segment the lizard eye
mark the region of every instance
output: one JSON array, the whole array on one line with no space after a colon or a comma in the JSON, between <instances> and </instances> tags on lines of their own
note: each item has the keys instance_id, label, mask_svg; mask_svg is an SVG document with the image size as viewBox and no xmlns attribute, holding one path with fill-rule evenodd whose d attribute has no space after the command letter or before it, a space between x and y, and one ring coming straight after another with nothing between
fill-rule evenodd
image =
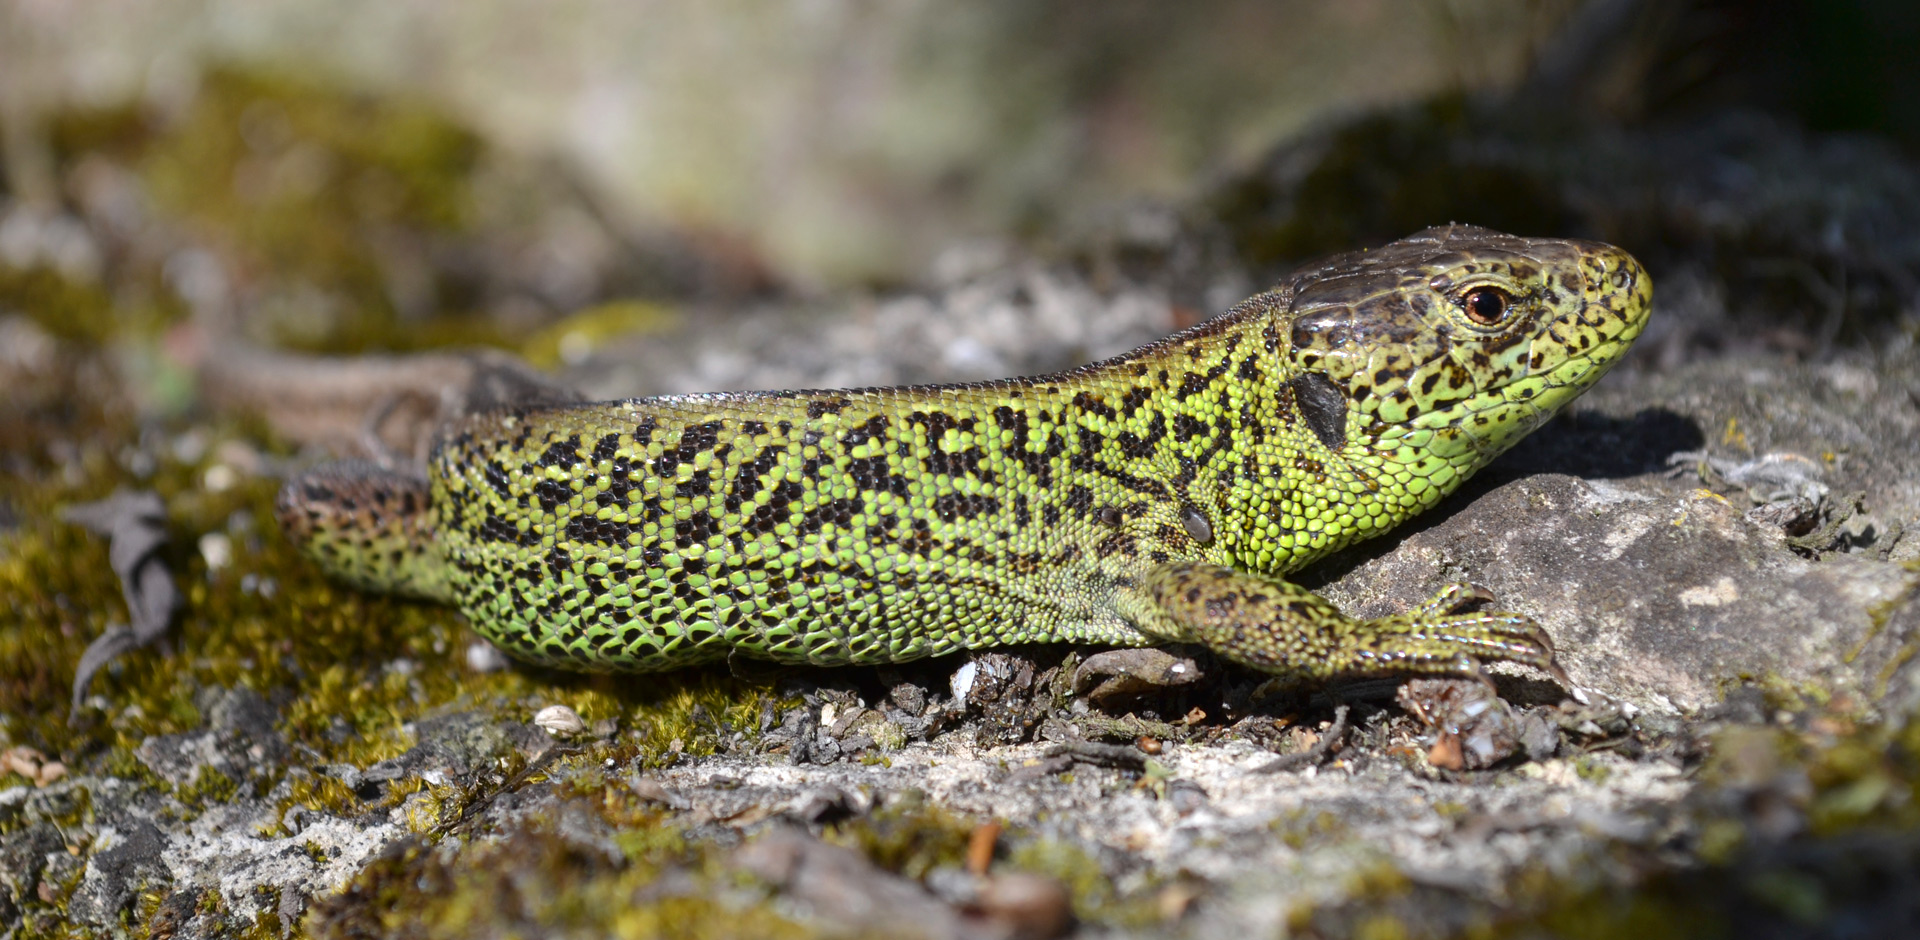
<instances>
[{"instance_id":1,"label":"lizard eye","mask_svg":"<svg viewBox=\"0 0 1920 940\"><path fill-rule=\"evenodd\" d=\"M1469 319L1480 325L1489 326L1496 325L1504 318L1512 303L1512 298L1505 292L1495 287L1478 287L1466 293L1461 300L1462 306Z\"/></svg>"}]
</instances>

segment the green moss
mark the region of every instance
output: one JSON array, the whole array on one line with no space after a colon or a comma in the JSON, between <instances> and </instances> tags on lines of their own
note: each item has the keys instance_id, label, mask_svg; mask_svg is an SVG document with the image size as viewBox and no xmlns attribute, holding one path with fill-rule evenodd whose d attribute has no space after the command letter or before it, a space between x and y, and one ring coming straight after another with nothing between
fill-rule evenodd
<instances>
[{"instance_id":1,"label":"green moss","mask_svg":"<svg viewBox=\"0 0 1920 940\"><path fill-rule=\"evenodd\" d=\"M1902 591L1869 608L1870 626L1859 642L1847 655L1847 661L1852 662L1865 648L1882 634L1895 613L1906 605L1920 588L1920 578L1912 578ZM1883 666L1876 677L1875 697L1884 697L1888 686L1899 669L1920 653L1920 637L1910 636L1904 640ZM1920 557L1899 563L1909 574L1920 574Z\"/></svg>"},{"instance_id":2,"label":"green moss","mask_svg":"<svg viewBox=\"0 0 1920 940\"><path fill-rule=\"evenodd\" d=\"M1823 710L1804 724L1827 729L1802 731L1783 726L1728 726L1712 736L1709 756L1698 771L1691 866L1675 868L1617 846L1615 862L1650 872L1631 887L1570 885L1539 873L1522 877L1511 891L1516 899L1490 936L1526 936L1686 938L1731 936L1783 917L1806 928L1843 916L1864 916L1882 904L1886 872L1876 872L1874 865L1906 866L1908 856L1855 852L1845 846L1860 843L1883 846L1911 845L1920 835L1920 806L1915 806L1914 787L1920 779L1920 722L1854 724L1850 715ZM1806 814L1807 832L1783 843L1778 833L1755 832L1754 799ZM1854 857L1854 866L1836 866L1832 859Z\"/></svg>"},{"instance_id":3,"label":"green moss","mask_svg":"<svg viewBox=\"0 0 1920 940\"><path fill-rule=\"evenodd\" d=\"M824 834L824 840L856 850L880 867L915 880L922 879L936 867L959 867L964 863L972 833L982 821L950 812L919 799L910 798L895 801L867 815L835 825Z\"/></svg>"},{"instance_id":4,"label":"green moss","mask_svg":"<svg viewBox=\"0 0 1920 940\"><path fill-rule=\"evenodd\" d=\"M1096 858L1075 844L1051 838L1021 840L1017 838L1006 862L1013 868L1054 877L1069 890L1075 916L1085 922L1121 929L1139 929L1158 924L1161 917L1158 901L1158 882L1145 885L1122 895Z\"/></svg>"},{"instance_id":5,"label":"green moss","mask_svg":"<svg viewBox=\"0 0 1920 940\"><path fill-rule=\"evenodd\" d=\"M770 692L712 670L648 678L577 675L522 669L475 675L465 667L464 648L475 639L451 609L361 594L329 583L299 556L271 522L275 481L252 478L220 493L202 487L207 460L179 464L162 447L152 473L136 479L120 457L143 445L131 420L103 418L63 430L81 446L34 462L26 473L0 475L0 497L16 519L0 536L0 691L8 743L34 746L81 774L110 774L160 795L173 790L138 759L137 748L150 736L192 731L204 723L196 703L210 687L252 687L281 704L281 730L295 746L282 812L297 804L344 817L401 808L408 826L428 839L465 838L452 824L500 788L489 776L466 788L430 786L416 777L390 781L369 801L317 767L340 762L363 767L414 747L413 722L452 713L479 712L497 721L525 721L546 704L568 704L592 724L610 722L615 734L562 761L568 773L613 759L617 765L651 767L756 742L762 709L784 704ZM129 652L95 678L91 692L106 709L86 708L71 725L66 704L75 665L90 639L127 616L104 540L60 520L61 507L136 485L156 489L168 504L170 546L162 552L185 597L167 648ZM556 922L603 921L634 936L684 917L716 925L695 935L726 935L731 924L755 933L792 933L792 925L756 910L720 911L712 901L671 898L627 912L618 904L664 867L707 858L659 820L660 809L619 797L601 809L620 826L622 852L641 865L574 901L564 901L565 883L547 883L552 905L578 904L569 915L547 910ZM192 813L274 782L205 771L177 795ZM209 530L224 533L235 545L230 566L211 571L194 546ZM87 792L76 787L50 808L72 832L90 813ZM62 885L52 905L33 899L31 923L59 924L73 885ZM441 907L408 893L401 920L422 930ZM479 886L498 857L483 856L469 872L474 904L495 889ZM256 936L285 935L301 929L265 916L246 929ZM506 752L497 766L509 779L525 765L525 756ZM137 927L159 915L151 904L129 913ZM240 432L225 425L200 430L215 442ZM622 789L620 782L594 778L605 786L595 800ZM45 430L28 427L22 436L42 442ZM65 935L52 926L20 936ZM0 823L0 830L25 824L17 818Z\"/></svg>"},{"instance_id":6,"label":"green moss","mask_svg":"<svg viewBox=\"0 0 1920 940\"><path fill-rule=\"evenodd\" d=\"M1722 690L1723 697L1739 687L1751 687L1759 691L1769 712L1774 713L1782 711L1796 713L1826 708L1835 701L1832 691L1824 685L1810 680L1794 680L1773 672L1760 675L1743 675L1727 682Z\"/></svg>"},{"instance_id":7,"label":"green moss","mask_svg":"<svg viewBox=\"0 0 1920 940\"><path fill-rule=\"evenodd\" d=\"M1613 770L1604 760L1595 755L1589 754L1576 757L1572 763L1572 769L1579 779L1598 785L1603 784L1612 776Z\"/></svg>"},{"instance_id":8,"label":"green moss","mask_svg":"<svg viewBox=\"0 0 1920 940\"><path fill-rule=\"evenodd\" d=\"M1302 806L1279 815L1269 824L1269 828L1282 843L1297 851L1308 847L1344 838L1351 830L1338 814L1312 806Z\"/></svg>"},{"instance_id":9,"label":"green moss","mask_svg":"<svg viewBox=\"0 0 1920 940\"><path fill-rule=\"evenodd\" d=\"M460 308L465 288L424 257L434 240L465 233L473 212L473 177L485 151L478 136L423 99L355 94L338 85L283 72L227 68L206 74L194 103L139 151L138 169L159 208L189 221L244 273L266 276L279 300L296 304L276 315L272 302L258 312L272 340L305 348L342 351L409 347L490 340L483 325L442 314ZM412 308L396 307L396 283L414 282Z\"/></svg>"},{"instance_id":10,"label":"green moss","mask_svg":"<svg viewBox=\"0 0 1920 940\"><path fill-rule=\"evenodd\" d=\"M1362 917L1355 926L1353 936L1358 940L1407 940L1409 932L1406 922L1394 915L1382 913L1376 913Z\"/></svg>"},{"instance_id":11,"label":"green moss","mask_svg":"<svg viewBox=\"0 0 1920 940\"><path fill-rule=\"evenodd\" d=\"M353 815L360 803L359 799L345 783L336 777L308 774L296 781L290 794L278 809L279 816L283 818L288 810L295 806L299 806L337 816Z\"/></svg>"},{"instance_id":12,"label":"green moss","mask_svg":"<svg viewBox=\"0 0 1920 940\"><path fill-rule=\"evenodd\" d=\"M1621 937L1633 937L1639 940L1710 940L1728 935L1727 923L1713 911L1698 903L1699 899L1649 886L1637 891L1598 891L1582 895L1548 911L1536 922L1551 935L1572 940L1608 940ZM1510 936L1534 936L1533 924L1509 924L1504 934Z\"/></svg>"},{"instance_id":13,"label":"green moss","mask_svg":"<svg viewBox=\"0 0 1920 940\"><path fill-rule=\"evenodd\" d=\"M563 837L556 821L565 810L557 810L523 828L465 845L459 853L434 852L418 841L397 846L363 870L340 895L318 901L301 927L314 937L381 936L431 938L443 937L584 934L614 937L807 937L813 933L762 905L745 904L721 853L709 845L686 842L674 835L639 836L635 834L665 828L644 819L628 818L621 830L623 856L614 860ZM687 890L652 891L669 870L690 879Z\"/></svg>"},{"instance_id":14,"label":"green moss","mask_svg":"<svg viewBox=\"0 0 1920 940\"><path fill-rule=\"evenodd\" d=\"M8 834L37 823L50 823L71 841L72 836L66 834L73 833L90 821L93 797L90 790L82 786L58 786L34 795L32 810L0 819L0 835Z\"/></svg>"},{"instance_id":15,"label":"green moss","mask_svg":"<svg viewBox=\"0 0 1920 940\"><path fill-rule=\"evenodd\" d=\"M608 340L624 336L664 332L679 325L682 319L675 311L657 304L626 300L596 305L576 312L533 334L520 347L521 354L535 367L550 370L559 369Z\"/></svg>"},{"instance_id":16,"label":"green moss","mask_svg":"<svg viewBox=\"0 0 1920 940\"><path fill-rule=\"evenodd\" d=\"M177 790L176 797L194 813L204 812L209 806L231 802L239 793L239 785L230 776L211 766L201 766L191 783Z\"/></svg>"},{"instance_id":17,"label":"green moss","mask_svg":"<svg viewBox=\"0 0 1920 940\"><path fill-rule=\"evenodd\" d=\"M630 737L643 767L663 766L684 756L707 756L726 748L737 734L749 746L758 739L759 716L771 705L776 710L793 707L795 700L782 699L769 690L755 687L710 671L675 675L663 682L657 680L643 684L658 690L657 694L626 692L628 721L635 730ZM643 683L623 682L629 690ZM580 713L591 722L588 710ZM581 704L591 706L590 700L583 698ZM630 703L647 702L639 708Z\"/></svg>"},{"instance_id":18,"label":"green moss","mask_svg":"<svg viewBox=\"0 0 1920 940\"><path fill-rule=\"evenodd\" d=\"M110 297L99 287L74 281L51 268L40 266L23 269L0 265L0 311L22 313L51 335L64 340L102 343L112 338L121 327Z\"/></svg>"},{"instance_id":19,"label":"green moss","mask_svg":"<svg viewBox=\"0 0 1920 940\"><path fill-rule=\"evenodd\" d=\"M1863 723L1840 701L1825 702L1801 689L1763 686L1773 706L1806 706L1788 722L1761 726L1731 725L1715 730L1695 778L1695 792L1681 807L1684 836L1655 848L1633 843L1602 843L1571 878L1543 868L1519 871L1502 889L1498 906L1473 893L1409 883L1390 863L1362 869L1335 904L1297 907L1288 915L1294 933L1327 936L1520 938L1546 936L1578 938L1629 936L1655 940L1727 937L1757 932L1784 919L1806 930L1854 918L1869 924L1885 913L1885 886L1904 876L1920 838L1920 808L1913 789L1920 780L1920 721ZM1337 819L1323 832L1316 816L1305 813L1275 821L1275 831L1290 845L1301 847L1337 833ZM1804 813L1805 830L1784 836L1778 824L1785 813ZM1601 871L1634 872L1625 885L1593 875ZM1672 850L1686 847L1687 861L1675 865Z\"/></svg>"}]
</instances>

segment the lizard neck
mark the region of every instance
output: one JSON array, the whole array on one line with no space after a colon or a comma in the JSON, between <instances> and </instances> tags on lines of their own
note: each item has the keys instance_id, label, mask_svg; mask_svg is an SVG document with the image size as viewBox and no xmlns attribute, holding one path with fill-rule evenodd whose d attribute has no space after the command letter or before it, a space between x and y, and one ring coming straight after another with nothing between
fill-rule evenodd
<instances>
[{"instance_id":1,"label":"lizard neck","mask_svg":"<svg viewBox=\"0 0 1920 940\"><path fill-rule=\"evenodd\" d=\"M1272 573L1292 569L1351 540L1347 531L1326 524L1327 507L1353 496L1340 442L1331 447L1313 428L1328 426L1326 396L1307 386L1287 357L1286 294L1258 295L1219 317L1123 357L1055 376L1036 392L1056 406L1062 428L1071 435L1065 451L1072 478L1056 489L1066 506L1085 504L1074 487L1080 485L1096 494L1119 493L1115 507L1130 532L1141 533L1144 559L1190 558ZM1308 419L1318 406L1321 420Z\"/></svg>"},{"instance_id":2,"label":"lizard neck","mask_svg":"<svg viewBox=\"0 0 1920 940\"><path fill-rule=\"evenodd\" d=\"M1189 536L1158 526L1167 553L1273 574L1294 570L1354 542L1384 531L1436 501L1439 494L1406 495L1379 457L1344 396L1322 375L1301 370L1291 358L1286 294L1272 293L1254 297L1220 317L1126 357L1090 367L1054 391L1080 436L1073 456L1077 466L1154 497L1160 512Z\"/></svg>"}]
</instances>

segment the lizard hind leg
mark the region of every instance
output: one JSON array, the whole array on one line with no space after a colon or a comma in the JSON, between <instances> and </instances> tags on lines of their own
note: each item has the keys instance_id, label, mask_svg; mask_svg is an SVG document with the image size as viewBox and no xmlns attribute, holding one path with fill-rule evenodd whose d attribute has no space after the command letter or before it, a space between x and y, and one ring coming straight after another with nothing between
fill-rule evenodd
<instances>
[{"instance_id":1,"label":"lizard hind leg","mask_svg":"<svg viewBox=\"0 0 1920 940\"><path fill-rule=\"evenodd\" d=\"M289 480L278 495L275 508L284 532L330 575L364 589L444 601L456 599L446 577L448 567L440 555L431 516L429 486L426 480L363 461L341 461L321 465Z\"/></svg>"},{"instance_id":2,"label":"lizard hind leg","mask_svg":"<svg viewBox=\"0 0 1920 940\"><path fill-rule=\"evenodd\" d=\"M1286 581L1208 563L1172 562L1155 567L1139 584L1137 623L1141 630L1173 641L1198 643L1235 662L1288 679L1319 681L1367 676L1432 674L1477 675L1482 661L1509 661L1537 667L1564 681L1548 637L1529 617L1510 613L1462 611L1491 597L1484 589L1468 584L1450 584L1428 601L1405 613L1372 620L1349 618L1327 600Z\"/></svg>"}]
</instances>

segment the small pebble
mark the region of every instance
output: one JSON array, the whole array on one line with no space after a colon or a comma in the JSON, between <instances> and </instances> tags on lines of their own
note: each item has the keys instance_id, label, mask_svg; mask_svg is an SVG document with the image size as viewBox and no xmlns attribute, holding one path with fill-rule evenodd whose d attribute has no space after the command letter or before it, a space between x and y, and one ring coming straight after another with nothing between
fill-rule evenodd
<instances>
[{"instance_id":1,"label":"small pebble","mask_svg":"<svg viewBox=\"0 0 1920 940\"><path fill-rule=\"evenodd\" d=\"M1175 779L1168 784L1166 799L1178 815L1185 817L1205 807L1209 801L1209 794L1198 784L1186 779Z\"/></svg>"},{"instance_id":2,"label":"small pebble","mask_svg":"<svg viewBox=\"0 0 1920 940\"><path fill-rule=\"evenodd\" d=\"M585 731L586 725L578 713L566 705L552 705L542 709L534 716L533 723L555 737L576 735Z\"/></svg>"},{"instance_id":3,"label":"small pebble","mask_svg":"<svg viewBox=\"0 0 1920 940\"><path fill-rule=\"evenodd\" d=\"M976 875L984 875L990 866L1002 829L998 822L987 822L976 827L971 834L968 847L966 865L968 871Z\"/></svg>"},{"instance_id":4,"label":"small pebble","mask_svg":"<svg viewBox=\"0 0 1920 940\"><path fill-rule=\"evenodd\" d=\"M1050 938L1065 935L1072 927L1074 921L1069 893L1060 882L1050 877L1022 872L1011 872L990 878L982 888L973 906L976 912L1001 927L1007 936L1026 938Z\"/></svg>"},{"instance_id":5,"label":"small pebble","mask_svg":"<svg viewBox=\"0 0 1920 940\"><path fill-rule=\"evenodd\" d=\"M500 671L508 667L509 662L506 656L490 644L485 642L475 642L468 646L465 653L466 666L473 672L483 674Z\"/></svg>"},{"instance_id":6,"label":"small pebble","mask_svg":"<svg viewBox=\"0 0 1920 940\"><path fill-rule=\"evenodd\" d=\"M950 680L950 689L955 703L964 703L974 684L979 668L976 662L969 661L955 671Z\"/></svg>"},{"instance_id":7,"label":"small pebble","mask_svg":"<svg viewBox=\"0 0 1920 940\"><path fill-rule=\"evenodd\" d=\"M230 489L239 482L239 475L233 468L223 464L216 463L206 469L202 478L203 488L212 493L219 493Z\"/></svg>"},{"instance_id":8,"label":"small pebble","mask_svg":"<svg viewBox=\"0 0 1920 940\"><path fill-rule=\"evenodd\" d=\"M207 566L209 574L218 572L231 564L233 551L231 538L224 533L216 532L208 532L198 539L198 548Z\"/></svg>"}]
</instances>

